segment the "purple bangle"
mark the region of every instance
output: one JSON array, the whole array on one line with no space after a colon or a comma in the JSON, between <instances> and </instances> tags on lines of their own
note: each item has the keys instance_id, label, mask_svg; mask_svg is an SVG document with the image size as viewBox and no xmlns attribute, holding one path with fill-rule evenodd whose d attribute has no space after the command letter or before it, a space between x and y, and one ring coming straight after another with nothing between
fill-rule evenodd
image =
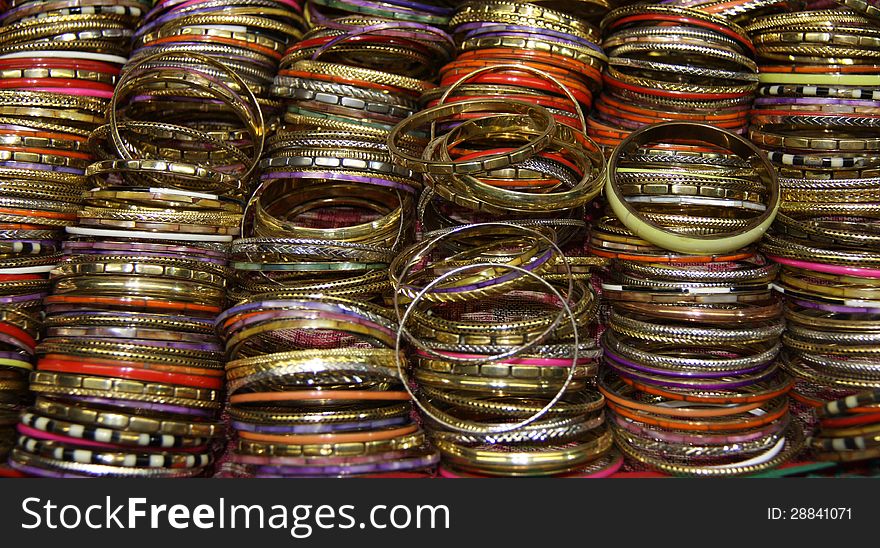
<instances>
[{"instance_id":1,"label":"purple bangle","mask_svg":"<svg viewBox=\"0 0 880 548\"><path fill-rule=\"evenodd\" d=\"M251 467L255 477L269 477L278 478L282 477L329 476L345 476L383 472L411 470L432 467L439 462L439 453L432 451L428 453L422 453L407 457L399 457L394 459L371 463L345 465L283 466L264 465Z\"/></svg>"},{"instance_id":2,"label":"purple bangle","mask_svg":"<svg viewBox=\"0 0 880 548\"><path fill-rule=\"evenodd\" d=\"M203 343L173 341L151 340L135 340L128 338L123 338L109 337L99 339L103 342L126 344L130 343L158 348L176 349L183 350L190 350L221 353L223 352L222 346L218 343L211 342ZM43 342L51 342L51 338L45 338ZM218 361L222 359L218 357Z\"/></svg>"},{"instance_id":3,"label":"purple bangle","mask_svg":"<svg viewBox=\"0 0 880 548\"><path fill-rule=\"evenodd\" d=\"M142 411L176 415L194 416L209 419L213 419L216 413L212 410L167 404L163 404L121 399L86 396L74 396L64 395L63 399L84 404L93 404Z\"/></svg>"},{"instance_id":4,"label":"purple bangle","mask_svg":"<svg viewBox=\"0 0 880 548\"><path fill-rule=\"evenodd\" d=\"M318 11L318 7L315 3L309 2L306 6L308 18L312 23L312 27L324 27L335 30L339 30L347 32L360 29L360 27L339 22L337 19L326 16ZM421 39L433 41L432 34L436 36L436 41L448 41L446 37L441 36L439 32L433 32L435 33L422 35ZM389 36L399 36L406 37L407 35L399 31L393 29L389 29L382 34ZM419 25L422 28L427 28L433 31L440 31L441 29L427 24L421 23L410 22L412 26Z\"/></svg>"},{"instance_id":5,"label":"purple bangle","mask_svg":"<svg viewBox=\"0 0 880 548\"><path fill-rule=\"evenodd\" d=\"M344 0L344 3L354 6L365 7L376 6L385 9L390 5L396 7L408 8L408 11L413 11L444 16L450 16L455 12L454 8L442 6L438 6L414 2L406 0L385 0L380 4L363 0Z\"/></svg>"},{"instance_id":6,"label":"purple bangle","mask_svg":"<svg viewBox=\"0 0 880 548\"><path fill-rule=\"evenodd\" d=\"M368 421L331 423L333 422L323 422L308 424L293 424L269 425L255 424L237 421L231 421L232 426L237 430L261 433L294 434L328 433L357 430L369 430L410 423L410 416L404 416Z\"/></svg>"},{"instance_id":7,"label":"purple bangle","mask_svg":"<svg viewBox=\"0 0 880 548\"><path fill-rule=\"evenodd\" d=\"M287 320L328 318L352 324L368 326L389 336L394 335L394 330L349 311L331 312L320 309L326 306L315 306L318 310L313 309L291 310L282 310L266 311L240 320L236 320L231 324L224 327L224 334L228 337L234 333L252 324L258 324L268 320L275 320L282 319ZM318 303L311 304L318 305Z\"/></svg>"},{"instance_id":8,"label":"purple bangle","mask_svg":"<svg viewBox=\"0 0 880 548\"><path fill-rule=\"evenodd\" d=\"M21 169L27 169L43 171L48 171L65 173L77 175L84 175L85 170L81 169L65 167L66 166L55 166L47 164L12 161L5 161L0 162L0 166Z\"/></svg>"},{"instance_id":9,"label":"purple bangle","mask_svg":"<svg viewBox=\"0 0 880 548\"><path fill-rule=\"evenodd\" d=\"M606 360L605 364L622 376L647 384L658 386L679 388L701 390L713 390L738 388L752 385L775 373L777 369L774 367L768 368L764 375L755 378L744 380L736 380L723 383L717 383L707 382L698 384L677 382L673 379L658 381L657 379L647 378L611 360Z\"/></svg>"},{"instance_id":10,"label":"purple bangle","mask_svg":"<svg viewBox=\"0 0 880 548\"><path fill-rule=\"evenodd\" d=\"M368 184L404 191L412 194L416 192L415 188L409 185L393 182L386 179L372 177L351 175L335 172L270 172L262 175L260 180L267 181L271 181L285 179L325 179Z\"/></svg>"},{"instance_id":11,"label":"purple bangle","mask_svg":"<svg viewBox=\"0 0 880 548\"><path fill-rule=\"evenodd\" d=\"M2 297L0 297L0 304L20 303L30 301L40 301L50 293L47 292L40 292L23 295L17 295Z\"/></svg>"},{"instance_id":12,"label":"purple bangle","mask_svg":"<svg viewBox=\"0 0 880 548\"><path fill-rule=\"evenodd\" d=\"M877 308L853 307L842 305L836 305L794 298L790 297L786 297L789 301L805 308L809 308L838 313L851 313L874 314L880 312Z\"/></svg>"},{"instance_id":13,"label":"purple bangle","mask_svg":"<svg viewBox=\"0 0 880 548\"><path fill-rule=\"evenodd\" d=\"M685 443L718 445L747 442L759 439L763 437L782 432L788 426L789 418L784 418L774 422L767 426L758 430L735 433L728 436L708 434L704 435L694 435L668 430L657 430L645 427L638 423L614 413L608 413L619 427L636 435L647 436L662 441L674 443Z\"/></svg>"},{"instance_id":14,"label":"purple bangle","mask_svg":"<svg viewBox=\"0 0 880 548\"><path fill-rule=\"evenodd\" d=\"M215 325L219 330L221 325L231 318L240 314L256 310L267 312L272 309L282 312L286 311L293 312L292 310L286 310L292 305L297 305L299 311L313 312L317 311L343 315L361 319L365 318L356 312L335 304L303 299L291 299L287 300L271 300L247 303L231 307L218 315L215 321ZM222 328L227 332L234 331L233 325L237 325L241 320L236 320L232 325Z\"/></svg>"},{"instance_id":15,"label":"purple bangle","mask_svg":"<svg viewBox=\"0 0 880 548\"><path fill-rule=\"evenodd\" d=\"M765 96L754 99L754 106L787 105L834 105L874 107L880 109L880 102L868 100L832 98L828 97L785 97Z\"/></svg>"},{"instance_id":16,"label":"purple bangle","mask_svg":"<svg viewBox=\"0 0 880 548\"><path fill-rule=\"evenodd\" d=\"M718 371L714 370L706 371L678 371L669 369L655 368L631 361L617 354L606 347L603 347L603 355L606 360L612 360L618 364L641 372L681 378L704 378L708 379L728 377L743 375L760 371L770 367L773 363L772 361L756 366L743 369L739 369Z\"/></svg>"},{"instance_id":17,"label":"purple bangle","mask_svg":"<svg viewBox=\"0 0 880 548\"><path fill-rule=\"evenodd\" d=\"M34 350L28 347L16 338L0 332L0 342L8 344L32 356L34 355Z\"/></svg>"}]
</instances>

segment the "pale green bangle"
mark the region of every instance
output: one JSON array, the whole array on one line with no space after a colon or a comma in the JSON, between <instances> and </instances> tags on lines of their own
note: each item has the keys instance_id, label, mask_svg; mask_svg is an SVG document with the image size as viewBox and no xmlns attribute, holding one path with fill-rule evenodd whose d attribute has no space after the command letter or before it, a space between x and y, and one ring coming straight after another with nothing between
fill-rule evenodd
<instances>
[{"instance_id":1,"label":"pale green bangle","mask_svg":"<svg viewBox=\"0 0 880 548\"><path fill-rule=\"evenodd\" d=\"M614 213L619 219L635 236L667 250L683 253L706 255L726 253L743 248L760 239L773 222L780 206L780 191L775 171L764 153L749 141L731 132L704 124L685 122L666 122L645 127L633 133L617 146L609 159L606 174L605 194ZM673 232L662 226L649 221L621 196L616 180L617 167L623 154L650 143L665 139L671 140L684 138L701 141L727 149L745 159L752 157L758 158L762 167L759 171L764 179L768 193L766 210L760 215L749 221L745 228L737 231L695 236Z\"/></svg>"},{"instance_id":2,"label":"pale green bangle","mask_svg":"<svg viewBox=\"0 0 880 548\"><path fill-rule=\"evenodd\" d=\"M873 87L878 85L878 76L875 74L868 75L852 74L824 74L802 73L779 73L770 72L759 74L759 82L766 85L771 84L795 84L815 86L868 86Z\"/></svg>"}]
</instances>

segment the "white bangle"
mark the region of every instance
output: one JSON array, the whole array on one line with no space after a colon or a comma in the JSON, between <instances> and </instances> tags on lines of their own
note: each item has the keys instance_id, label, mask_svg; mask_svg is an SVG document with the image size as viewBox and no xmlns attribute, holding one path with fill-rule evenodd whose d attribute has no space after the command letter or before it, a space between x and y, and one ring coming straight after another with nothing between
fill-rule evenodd
<instances>
[{"instance_id":1,"label":"white bangle","mask_svg":"<svg viewBox=\"0 0 880 548\"><path fill-rule=\"evenodd\" d=\"M17 52L0 55L0 59L25 58L54 58L77 59L98 61L123 65L129 60L127 58L115 55L78 51L38 50L40 51L31 51Z\"/></svg>"},{"instance_id":2,"label":"white bangle","mask_svg":"<svg viewBox=\"0 0 880 548\"><path fill-rule=\"evenodd\" d=\"M86 236L113 237L130 239L130 238L154 240L175 240L191 242L219 242L223 243L232 242L233 235L211 235L180 233L134 231L120 230L98 229L72 226L66 228L67 234Z\"/></svg>"}]
</instances>

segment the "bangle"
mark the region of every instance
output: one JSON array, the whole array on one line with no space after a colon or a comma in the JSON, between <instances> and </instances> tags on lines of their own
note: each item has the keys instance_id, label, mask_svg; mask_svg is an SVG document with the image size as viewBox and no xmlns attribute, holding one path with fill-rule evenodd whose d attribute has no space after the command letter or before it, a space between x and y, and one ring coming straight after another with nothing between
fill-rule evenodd
<instances>
[{"instance_id":1,"label":"bangle","mask_svg":"<svg viewBox=\"0 0 880 548\"><path fill-rule=\"evenodd\" d=\"M601 434L592 432L586 440L565 446L551 446L529 451L503 451L469 446L440 439L435 440L435 444L445 459L457 467L467 471L474 471L495 476L548 475L564 473L579 468L585 463L600 457L612 448L611 434L609 430L604 429Z\"/></svg>"},{"instance_id":2,"label":"bangle","mask_svg":"<svg viewBox=\"0 0 880 548\"><path fill-rule=\"evenodd\" d=\"M626 226L638 236L662 247L685 253L723 253L738 249L755 241L764 233L772 222L779 207L779 189L775 179L775 173L772 168L752 144L737 136L698 124L668 123L653 126L635 133L625 140L609 160L606 193L612 208ZM735 148L735 153L744 158L756 155L762 158L764 179L769 191L767 208L759 215L751 220L746 229L733 233L713 234L711 238L694 239L678 235L666 228L643 220L636 209L621 196L616 174L622 157L625 152L646 144L654 139L662 138L685 128L699 130L700 139L718 146Z\"/></svg>"}]
</instances>

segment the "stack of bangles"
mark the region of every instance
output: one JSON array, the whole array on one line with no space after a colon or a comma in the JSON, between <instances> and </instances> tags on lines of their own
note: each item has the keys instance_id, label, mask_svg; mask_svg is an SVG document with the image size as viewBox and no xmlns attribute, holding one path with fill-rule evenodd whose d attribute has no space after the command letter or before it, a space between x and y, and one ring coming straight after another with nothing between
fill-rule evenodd
<instances>
[{"instance_id":1,"label":"stack of bangles","mask_svg":"<svg viewBox=\"0 0 880 548\"><path fill-rule=\"evenodd\" d=\"M19 412L31 401L28 392L28 376L33 369L35 349L42 327L42 300L49 292L48 273L60 260L65 227L75 224L86 182L84 174L93 157L87 145L89 133L100 124L126 57L133 28L149 2L141 0L28 0L11 2L0 16L0 460L4 460L14 441Z\"/></svg>"},{"instance_id":2,"label":"stack of bangles","mask_svg":"<svg viewBox=\"0 0 880 548\"><path fill-rule=\"evenodd\" d=\"M282 104L271 95L271 87L280 61L287 47L301 38L307 26L301 0L157 0L135 33L131 62L137 62L145 57L162 53L184 72L192 65L192 58L185 55L169 55L175 52L198 53L219 60L230 70L234 71L257 98L268 128L276 126ZM233 89L242 94L237 82L228 82Z\"/></svg>"},{"instance_id":3,"label":"stack of bangles","mask_svg":"<svg viewBox=\"0 0 880 548\"><path fill-rule=\"evenodd\" d=\"M793 382L781 369L777 360L784 323L781 302L770 291L778 269L748 246L760 238L774 217L780 199L774 169L752 144L727 130L687 123L668 123L648 126L633 133L616 149L609 160L606 195L617 218L605 217L595 225L590 242L593 253L613 259L610 278L601 288L612 309L602 340L604 355L599 387L607 402L610 423L619 447L634 463L670 474L703 476L752 475L784 463L801 449L804 435L798 423L789 418L787 394Z\"/></svg>"},{"instance_id":4,"label":"stack of bangles","mask_svg":"<svg viewBox=\"0 0 880 548\"><path fill-rule=\"evenodd\" d=\"M594 95L600 90L606 58L599 46L599 29L574 15L553 10L543 3L512 2L503 0L490 0L479 2L465 2L458 9L450 24L459 49L456 59L441 69L440 87L425 94L422 99L428 106L471 99L510 98L548 107L559 123L583 130L583 112L590 112ZM452 93L446 94L447 87L457 83ZM490 69L483 72L471 75L475 70Z\"/></svg>"},{"instance_id":5,"label":"stack of bangles","mask_svg":"<svg viewBox=\"0 0 880 548\"><path fill-rule=\"evenodd\" d=\"M600 193L603 183L604 159L598 146L581 130L558 123L549 108L517 99L497 98L481 99L469 98L453 102L445 102L445 94L438 105L425 109L394 126L388 138L388 146L396 163L423 175L425 187L418 204L419 219L424 230L440 230L468 223L470 219L548 224L559 230L560 244L570 240L584 228L584 208ZM405 138L414 133L430 136L418 152L407 150ZM446 93L455 92L453 85L447 88Z\"/></svg>"},{"instance_id":6,"label":"stack of bangles","mask_svg":"<svg viewBox=\"0 0 880 548\"><path fill-rule=\"evenodd\" d=\"M649 124L666 121L688 121L708 124L738 133L744 133L758 78L753 45L743 29L723 14L709 12L700 7L682 7L666 2L652 5L639 4L620 7L610 12L601 22L603 36L602 47L608 57L608 66L603 75L604 86L589 120L589 135L608 152L634 130Z\"/></svg>"},{"instance_id":7,"label":"stack of bangles","mask_svg":"<svg viewBox=\"0 0 880 548\"><path fill-rule=\"evenodd\" d=\"M242 239L233 242L230 255L236 281L229 297L235 303L218 318L216 327L226 344L229 411L235 436L219 474L226 477L383 476L402 474L425 475L439 460L412 416L412 406L397 374L393 335L398 324L384 297L390 296L387 269L396 252L413 239L415 203L421 184L417 173L395 164L386 143L390 128L416 111L420 94L433 86L437 59L449 59L453 49L451 38L439 27L448 23L447 8L427 3L328 0L308 3L304 14L313 26L302 39L285 50L270 92L283 104L283 123L269 139L260 164L260 179L245 208ZM414 151L424 137L407 135L404 146Z\"/></svg>"},{"instance_id":8,"label":"stack of bangles","mask_svg":"<svg viewBox=\"0 0 880 548\"><path fill-rule=\"evenodd\" d=\"M572 226L559 234L564 241L583 227L584 205L598 194L599 148L586 137L586 116L599 89L605 58L598 45L598 28L574 14L553 9L553 2L526 3L495 0L488 2L466 2L459 7L451 23L459 55L440 69L440 86L423 93L420 103L427 108L406 122L405 131L429 134L432 142L409 158L421 160L410 168L429 175L429 183L419 202L419 220L427 231L471 223L529 218L553 219ZM515 118L527 112L525 103L539 109L537 117ZM593 20L608 8L600 2L588 4L600 11L592 13ZM525 155L522 145L533 140L532 150ZM558 128L548 133L550 120ZM500 106L504 100L510 101L511 107Z\"/></svg>"},{"instance_id":9,"label":"stack of bangles","mask_svg":"<svg viewBox=\"0 0 880 548\"><path fill-rule=\"evenodd\" d=\"M593 388L600 352L594 339L598 301L588 284L591 272L575 259L569 260L559 251L553 228L522 226L500 222L468 225L426 234L422 241L404 250L391 265L390 271L400 328L396 337L396 350L408 345L410 362L397 361L406 389L412 393L431 438L442 455L442 477L564 475L582 477L603 477L618 470L623 457L614 450L603 412L604 398Z\"/></svg>"},{"instance_id":10,"label":"stack of bangles","mask_svg":"<svg viewBox=\"0 0 880 548\"><path fill-rule=\"evenodd\" d=\"M413 472L434 468L439 455L427 445L425 434L413 420L409 394L402 387L396 363L404 357L393 349L397 323L392 310L369 301L369 297L351 298L291 291L256 295L233 306L218 317L216 327L226 343L226 373L231 425L236 435L220 474L226 477L342 477Z\"/></svg>"},{"instance_id":11,"label":"stack of bangles","mask_svg":"<svg viewBox=\"0 0 880 548\"><path fill-rule=\"evenodd\" d=\"M89 140L98 161L86 168L89 185L75 227L70 225L62 263L51 272L51 295L46 298L46 332L36 350L39 360L30 381L38 402L21 419L18 444L11 454L11 465L27 473L44 476L189 477L209 473L224 430L216 418L223 402L223 349L214 331L213 320L225 307L225 289L229 276L225 249L239 230L244 196L262 148L264 127L259 106L252 92L240 94L230 84L248 90L234 71L204 55L175 53L146 57L125 67L111 100L106 123L92 133ZM189 68L181 70L176 60L186 54ZM203 106L213 113L213 122L204 122Z\"/></svg>"},{"instance_id":12,"label":"stack of bangles","mask_svg":"<svg viewBox=\"0 0 880 548\"><path fill-rule=\"evenodd\" d=\"M830 401L814 409L815 417L818 421L818 429L808 440L807 445L814 457L819 460L847 463L872 460L880 458L880 389L876 389L861 391L841 399Z\"/></svg>"},{"instance_id":13,"label":"stack of bangles","mask_svg":"<svg viewBox=\"0 0 880 548\"><path fill-rule=\"evenodd\" d=\"M788 328L783 339L786 369L798 379L792 395L803 418L810 423L816 422L811 409L864 390L880 387L880 134L880 27L877 9L864 2L840 1L844 7L767 16L756 19L746 27L756 44L761 66L761 81L748 136L765 151L778 171L783 201L778 217L760 249L782 267L775 288L785 297Z\"/></svg>"}]
</instances>

